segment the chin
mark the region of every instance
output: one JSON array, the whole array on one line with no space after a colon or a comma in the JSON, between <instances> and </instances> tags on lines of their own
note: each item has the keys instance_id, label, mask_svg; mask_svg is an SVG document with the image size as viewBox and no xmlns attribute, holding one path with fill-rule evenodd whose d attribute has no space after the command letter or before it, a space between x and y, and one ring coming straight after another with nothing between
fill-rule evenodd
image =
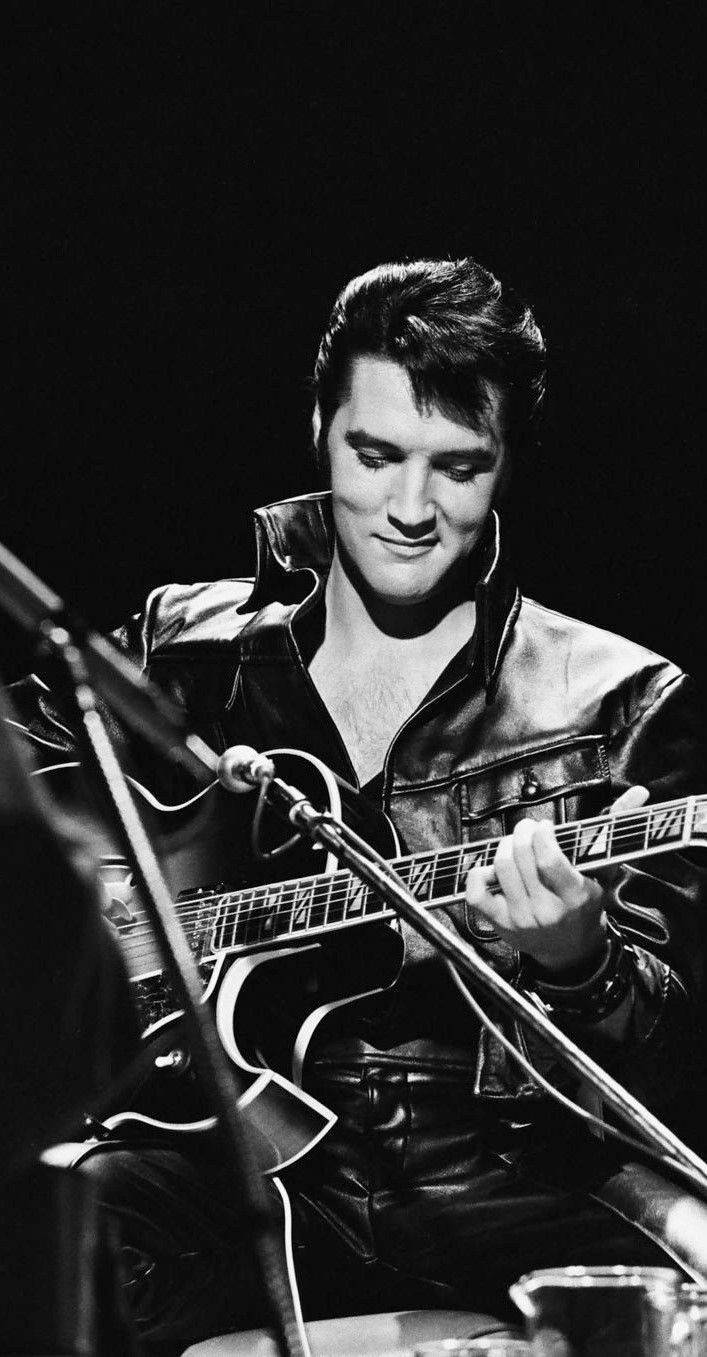
<instances>
[{"instance_id":1,"label":"chin","mask_svg":"<svg viewBox=\"0 0 707 1357\"><path fill-rule=\"evenodd\" d=\"M383 604L402 607L421 605L433 597L435 591L428 588L418 590L412 589L393 590L377 587L374 583L370 586L372 594Z\"/></svg>"}]
</instances>

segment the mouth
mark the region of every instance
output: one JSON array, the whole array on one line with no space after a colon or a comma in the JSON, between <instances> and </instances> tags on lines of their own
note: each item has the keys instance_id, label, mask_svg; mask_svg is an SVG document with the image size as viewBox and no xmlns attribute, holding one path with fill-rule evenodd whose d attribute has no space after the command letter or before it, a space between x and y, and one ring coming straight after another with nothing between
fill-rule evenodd
<instances>
[{"instance_id":1,"label":"mouth","mask_svg":"<svg viewBox=\"0 0 707 1357\"><path fill-rule=\"evenodd\" d=\"M389 549L407 554L428 550L437 544L437 538L418 539L414 540L407 539L391 538L376 534L379 540Z\"/></svg>"}]
</instances>

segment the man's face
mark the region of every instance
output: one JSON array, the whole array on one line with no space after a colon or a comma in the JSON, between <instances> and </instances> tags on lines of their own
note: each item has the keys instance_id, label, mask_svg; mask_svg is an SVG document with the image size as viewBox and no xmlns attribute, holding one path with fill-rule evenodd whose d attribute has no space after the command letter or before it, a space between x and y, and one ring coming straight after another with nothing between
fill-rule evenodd
<instances>
[{"instance_id":1,"label":"man's face","mask_svg":"<svg viewBox=\"0 0 707 1357\"><path fill-rule=\"evenodd\" d=\"M501 474L505 455L497 420L497 396L493 400L486 423L479 433L448 417L435 407L421 413L417 407L405 368L387 359L359 356L352 361L349 393L330 424L328 443L334 520L340 547L374 596L390 604L417 605L441 591L453 579L481 536Z\"/></svg>"}]
</instances>

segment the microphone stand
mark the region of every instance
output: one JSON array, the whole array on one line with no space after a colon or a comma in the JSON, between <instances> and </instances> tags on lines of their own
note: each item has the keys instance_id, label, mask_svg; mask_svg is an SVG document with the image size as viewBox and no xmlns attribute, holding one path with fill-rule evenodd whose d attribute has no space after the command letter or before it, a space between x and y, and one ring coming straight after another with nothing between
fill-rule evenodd
<instances>
[{"instance_id":1,"label":"microphone stand","mask_svg":"<svg viewBox=\"0 0 707 1357\"><path fill-rule=\"evenodd\" d=\"M17 620L39 635L44 647L59 660L70 680L82 738L90 766L110 805L117 834L139 887L179 1003L183 1009L195 1063L214 1114L237 1192L243 1205L245 1223L252 1236L256 1261L281 1357L305 1357L305 1343L300 1332L287 1270L284 1250L244 1119L237 1108L238 1090L233 1069L226 1058L208 1005L202 1003L202 986L197 969L174 910L172 898L122 772L93 692L92 678L129 723L163 752L199 774L202 784L214 778L218 757L197 737L185 737L183 714L158 692L112 645L80 624L70 622L62 601L5 549L0 546L0 600Z\"/></svg>"},{"instance_id":2,"label":"microphone stand","mask_svg":"<svg viewBox=\"0 0 707 1357\"><path fill-rule=\"evenodd\" d=\"M300 791L254 766L242 774L246 780L261 784L261 794L278 813L303 834L319 842L380 895L406 922L436 948L466 979L472 981L505 1012L520 1020L546 1042L558 1060L590 1085L606 1105L657 1155L669 1158L671 1166L707 1201L707 1164L626 1089L589 1056L552 1022L545 1012L507 982L475 950L444 925L430 911L421 906L388 863L346 825L327 812L317 812Z\"/></svg>"}]
</instances>

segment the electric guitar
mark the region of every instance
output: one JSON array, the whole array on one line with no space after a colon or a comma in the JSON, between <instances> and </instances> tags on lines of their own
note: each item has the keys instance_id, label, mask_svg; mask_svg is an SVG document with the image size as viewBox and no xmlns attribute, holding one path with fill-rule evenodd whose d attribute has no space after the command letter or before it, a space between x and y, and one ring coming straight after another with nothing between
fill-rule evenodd
<instances>
[{"instance_id":1,"label":"electric guitar","mask_svg":"<svg viewBox=\"0 0 707 1357\"><path fill-rule=\"evenodd\" d=\"M336 1020L341 1009L392 988L400 973L406 948L393 911L369 888L322 851L308 844L274 860L264 877L281 876L283 863L292 867L287 879L253 881L253 863L243 851L243 835L255 808L255 796L232 797L217 784L186 804L166 807L135 783L142 804L175 828L162 859L175 900L175 908L203 979L203 1000L213 1003L216 1024L225 1052L250 1083L243 1102L258 1131L272 1149L272 1162L264 1154L264 1172L277 1172L313 1147L336 1118L302 1089L306 1058L315 1037ZM211 1122L195 1115L199 1104L190 1105L190 1057L156 939L121 857L104 858L104 878L116 905L113 918L144 1027L145 1040L153 1044L155 1068L162 1072L156 1115L125 1113L125 1121L141 1122L145 1129L200 1130ZM466 877L472 866L492 864L499 838L402 856L393 823L315 758L297 750L269 750L279 776L301 789L317 807L345 820L387 858L418 901L433 910L463 902ZM577 870L588 871L707 842L707 794L643 807L616 815L607 813L555 828L560 847ZM265 816L264 846L271 849L290 834L289 828ZM164 1085L175 1082L179 1121L164 1114ZM197 836L184 831L184 816L201 815ZM195 887L194 881L213 881L216 885Z\"/></svg>"}]
</instances>

